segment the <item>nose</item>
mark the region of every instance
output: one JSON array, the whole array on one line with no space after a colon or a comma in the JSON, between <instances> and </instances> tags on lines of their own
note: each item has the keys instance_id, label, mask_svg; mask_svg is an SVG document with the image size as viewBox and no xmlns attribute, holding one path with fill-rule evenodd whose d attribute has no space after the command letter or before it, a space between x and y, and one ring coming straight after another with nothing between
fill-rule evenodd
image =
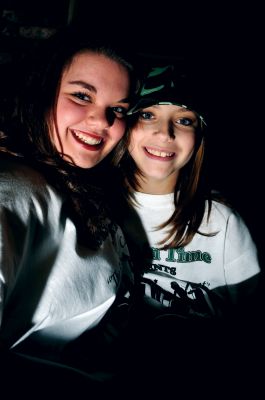
<instances>
[{"instance_id":1,"label":"nose","mask_svg":"<svg viewBox=\"0 0 265 400\"><path fill-rule=\"evenodd\" d=\"M163 139L165 141L172 141L176 138L175 137L174 127L171 121L160 121L157 125L157 126L154 133L157 135L160 135Z\"/></svg>"},{"instance_id":2,"label":"nose","mask_svg":"<svg viewBox=\"0 0 265 400\"><path fill-rule=\"evenodd\" d=\"M89 111L87 113L86 118L90 125L91 125L97 129L102 130L109 128L112 126L114 122L115 116L111 109L100 106L94 104L94 105L90 107Z\"/></svg>"}]
</instances>

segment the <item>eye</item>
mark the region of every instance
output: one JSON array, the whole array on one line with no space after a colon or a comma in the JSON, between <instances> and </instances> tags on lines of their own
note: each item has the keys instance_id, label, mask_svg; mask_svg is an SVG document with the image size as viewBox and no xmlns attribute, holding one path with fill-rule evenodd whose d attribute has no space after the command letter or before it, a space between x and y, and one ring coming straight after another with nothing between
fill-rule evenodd
<instances>
[{"instance_id":1,"label":"eye","mask_svg":"<svg viewBox=\"0 0 265 400\"><path fill-rule=\"evenodd\" d=\"M153 114L151 112L145 111L141 111L143 112L139 112L139 118L143 119L144 120L151 120L153 118Z\"/></svg>"},{"instance_id":2,"label":"eye","mask_svg":"<svg viewBox=\"0 0 265 400\"><path fill-rule=\"evenodd\" d=\"M182 126L183 128L187 128L196 129L198 126L198 120L197 116L193 113L189 112L188 114L176 116L175 120L175 124L178 125Z\"/></svg>"},{"instance_id":3,"label":"eye","mask_svg":"<svg viewBox=\"0 0 265 400\"><path fill-rule=\"evenodd\" d=\"M87 93L79 91L80 92L75 92L71 95L76 98L77 98L77 99L85 102L89 102L91 101L91 97Z\"/></svg>"},{"instance_id":4,"label":"eye","mask_svg":"<svg viewBox=\"0 0 265 400\"><path fill-rule=\"evenodd\" d=\"M121 119L125 117L127 112L127 109L121 106L115 106L110 108L114 115L119 119Z\"/></svg>"},{"instance_id":5,"label":"eye","mask_svg":"<svg viewBox=\"0 0 265 400\"><path fill-rule=\"evenodd\" d=\"M180 119L176 120L177 123L185 126L190 126L194 124L194 121L193 120L189 118L184 117L182 118L178 118Z\"/></svg>"}]
</instances>

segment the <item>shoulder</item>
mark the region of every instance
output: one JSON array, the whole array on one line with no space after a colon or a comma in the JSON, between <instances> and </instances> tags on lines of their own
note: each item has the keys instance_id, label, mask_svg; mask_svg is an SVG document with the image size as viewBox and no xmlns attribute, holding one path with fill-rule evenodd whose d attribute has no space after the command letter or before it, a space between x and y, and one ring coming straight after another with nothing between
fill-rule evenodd
<instances>
[{"instance_id":1,"label":"shoulder","mask_svg":"<svg viewBox=\"0 0 265 400\"><path fill-rule=\"evenodd\" d=\"M38 171L27 165L21 160L15 157L4 157L0 156L0 196L1 206L8 206L8 208L22 207L23 204L27 203L31 203L35 201L43 203L50 202L52 196L56 195L56 191L48 184L44 176Z\"/></svg>"},{"instance_id":2,"label":"shoulder","mask_svg":"<svg viewBox=\"0 0 265 400\"><path fill-rule=\"evenodd\" d=\"M226 231L229 236L234 234L238 237L242 237L246 235L246 237L250 235L249 229L244 219L236 209L231 206L215 200L212 201L212 202L210 215L208 221L209 224L214 227L217 231L222 230ZM206 211L205 222L207 217L207 213Z\"/></svg>"},{"instance_id":3,"label":"shoulder","mask_svg":"<svg viewBox=\"0 0 265 400\"><path fill-rule=\"evenodd\" d=\"M16 157L7 157L0 155L0 184L9 183L10 185L17 184L19 185L38 186L39 184L44 185L46 181L45 180L41 173L35 170L31 167L26 164L23 160Z\"/></svg>"},{"instance_id":4,"label":"shoulder","mask_svg":"<svg viewBox=\"0 0 265 400\"><path fill-rule=\"evenodd\" d=\"M239 217L237 211L230 206L221 202L217 201L219 200L214 200L212 201L211 210L211 214L212 214L216 217L226 220L230 218L232 214L238 217Z\"/></svg>"},{"instance_id":5,"label":"shoulder","mask_svg":"<svg viewBox=\"0 0 265 400\"><path fill-rule=\"evenodd\" d=\"M203 221L203 225L213 224L215 223L222 224L226 224L229 219L232 215L238 216L239 217L236 211L232 207L221 201L214 199L210 199L212 200L206 200L205 205L205 209Z\"/></svg>"}]
</instances>

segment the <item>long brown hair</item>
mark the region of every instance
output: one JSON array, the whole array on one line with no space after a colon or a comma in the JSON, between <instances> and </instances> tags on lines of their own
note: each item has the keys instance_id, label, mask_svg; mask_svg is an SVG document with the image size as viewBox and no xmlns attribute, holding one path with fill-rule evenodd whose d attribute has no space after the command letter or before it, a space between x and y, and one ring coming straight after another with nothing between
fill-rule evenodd
<instances>
[{"instance_id":1,"label":"long brown hair","mask_svg":"<svg viewBox=\"0 0 265 400\"><path fill-rule=\"evenodd\" d=\"M18 158L41 172L51 184L68 198L68 211L76 223L79 234L79 239L84 242L92 248L98 248L108 230L104 224L109 213L104 192L104 179L106 179L106 165L110 160L111 154L94 168L82 169L64 160L51 140L50 131L50 123L54 118L60 85L63 73L72 62L76 55L88 51L104 55L122 65L128 71L132 91L134 83L134 70L132 66L131 59L111 38L107 40L87 37L85 32L76 27L69 27L61 30L43 43L33 52L32 56L26 54L20 67L24 66L21 78L22 85L17 91L13 109L10 117L6 116L5 121L1 121L0 144L0 153Z\"/></svg>"},{"instance_id":2,"label":"long brown hair","mask_svg":"<svg viewBox=\"0 0 265 400\"><path fill-rule=\"evenodd\" d=\"M205 178L204 170L205 166L205 147L206 127L198 126L196 133L196 141L194 154L186 166L180 171L180 175L174 191L174 198L175 210L170 218L156 228L157 230L165 228L169 229L163 240L159 244L163 249L174 248L187 245L193 238L196 233L208 236L213 236L217 232L209 233L205 233L198 231L205 213L208 202L208 219L211 211L212 201L209 184ZM128 150L129 139L131 130L137 121L137 116L133 116L127 134L119 145L117 151L118 156L115 160L116 164L119 164L123 179L123 195L129 206L133 206L136 202L133 192L139 190L140 186L138 177L143 175L135 163Z\"/></svg>"}]
</instances>

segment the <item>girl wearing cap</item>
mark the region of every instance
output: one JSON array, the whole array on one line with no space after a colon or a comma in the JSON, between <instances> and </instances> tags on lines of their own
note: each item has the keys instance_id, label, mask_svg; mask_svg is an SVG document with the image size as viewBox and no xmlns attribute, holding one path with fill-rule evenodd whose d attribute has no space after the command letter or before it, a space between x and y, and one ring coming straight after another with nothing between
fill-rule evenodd
<instances>
[{"instance_id":1,"label":"girl wearing cap","mask_svg":"<svg viewBox=\"0 0 265 400\"><path fill-rule=\"evenodd\" d=\"M240 305L246 305L256 291L260 273L256 247L248 229L241 217L213 193L208 190L203 172L206 124L197 106L197 100L184 78L175 76L173 66L152 69L140 88L136 99L128 113L130 128L128 134L125 153L120 162L120 168L124 177L123 181L124 193L129 205L126 213L122 214L122 225L136 266L140 268L141 288L147 301L167 313L175 313L184 317L199 318L214 318L226 315Z\"/></svg>"},{"instance_id":2,"label":"girl wearing cap","mask_svg":"<svg viewBox=\"0 0 265 400\"><path fill-rule=\"evenodd\" d=\"M176 77L172 66L152 69L143 83L129 112L129 130L123 144L124 152L120 165L123 191L118 212L138 277L135 306L129 330L129 344L125 350L132 348L132 356L135 360L132 375L134 384L137 376L149 399L161 392L173 398L189 398L213 396L222 394L224 399L233 389L238 394L246 381L253 388L251 377L256 380L255 353L259 346L255 336L257 331L254 307L260 273L256 247L245 224L239 215L207 188L203 169L206 134L206 123L193 89L182 77Z\"/></svg>"}]
</instances>

